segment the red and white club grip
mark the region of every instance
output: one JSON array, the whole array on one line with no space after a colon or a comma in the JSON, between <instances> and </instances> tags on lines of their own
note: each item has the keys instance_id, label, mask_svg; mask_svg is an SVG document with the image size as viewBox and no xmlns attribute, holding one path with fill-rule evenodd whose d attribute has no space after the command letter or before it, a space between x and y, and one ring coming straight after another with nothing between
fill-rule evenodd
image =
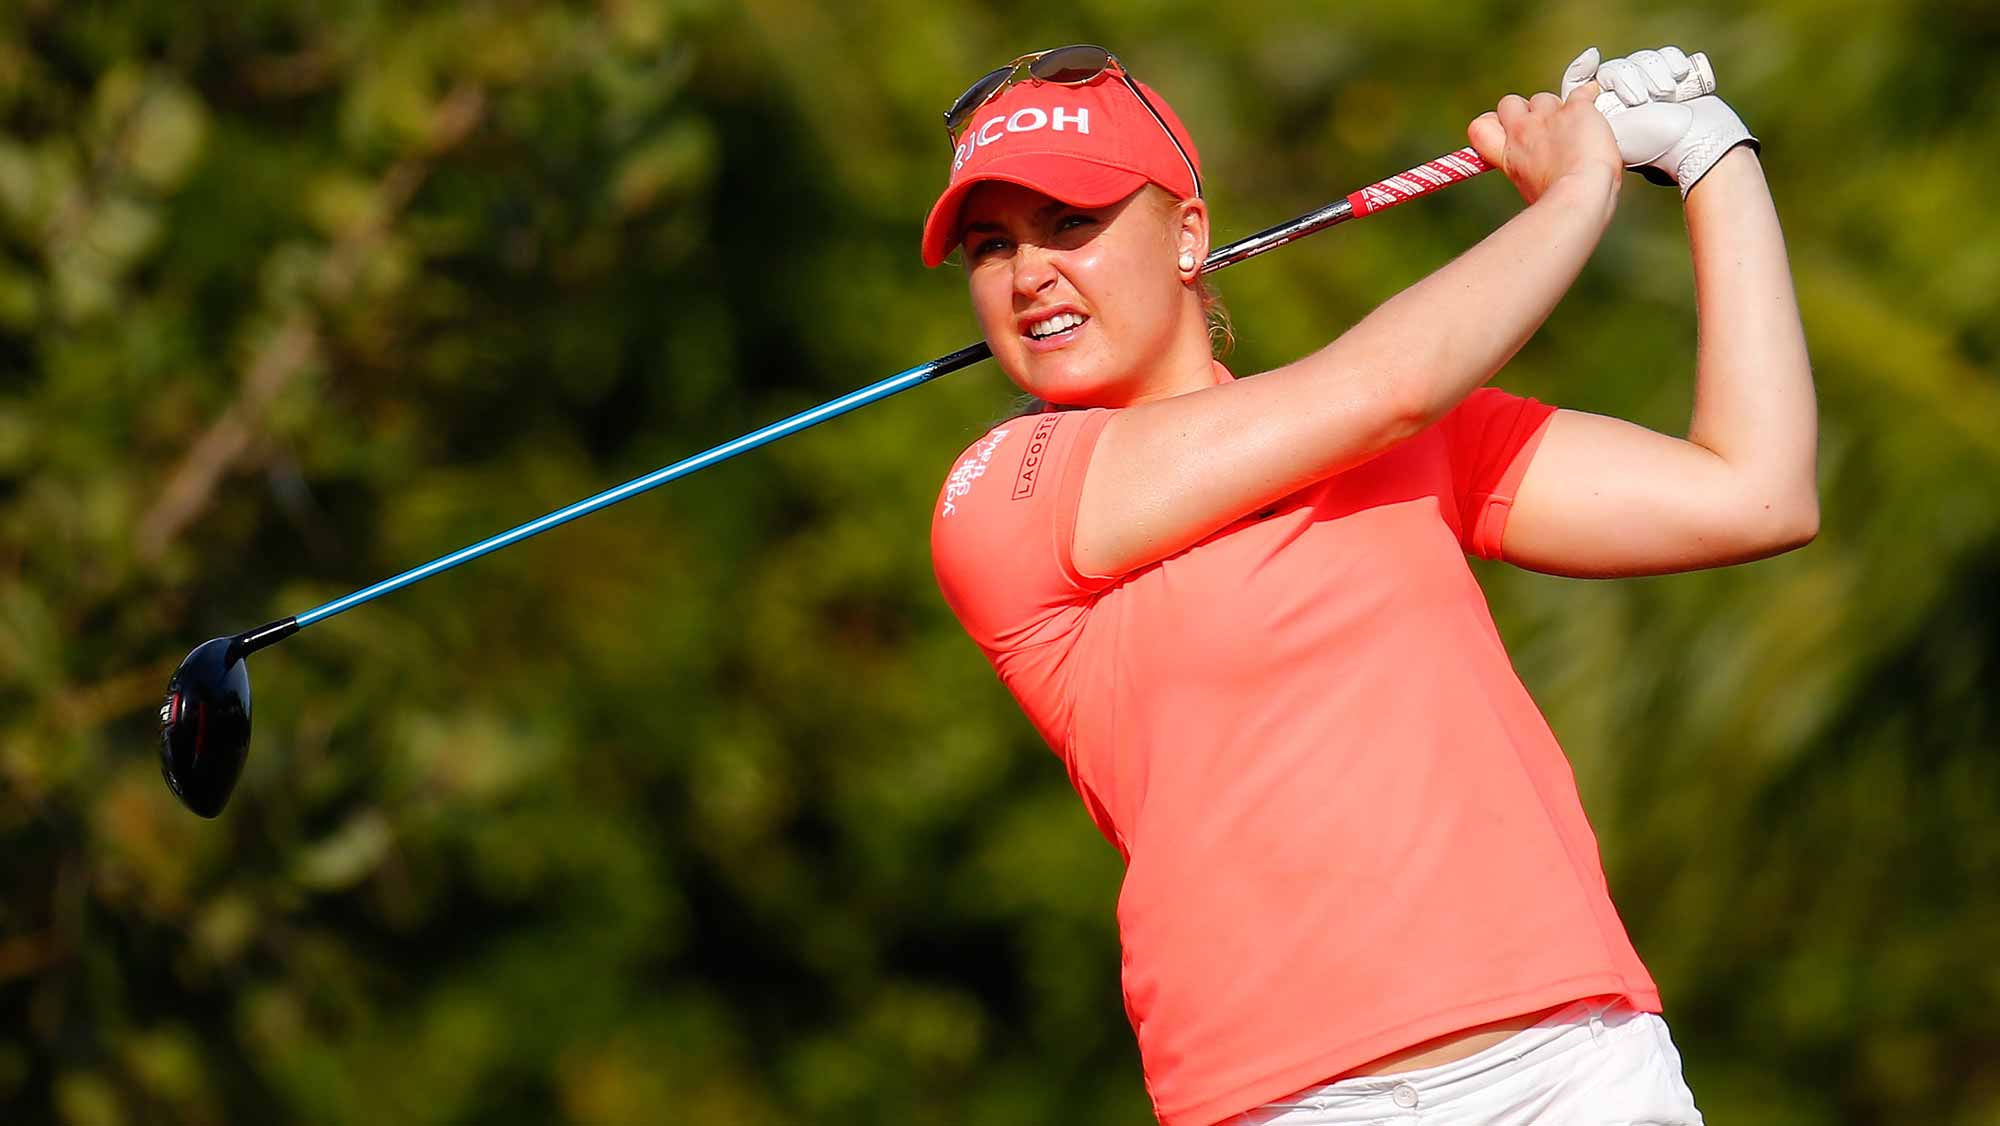
<instances>
[{"instance_id":1,"label":"red and white club grip","mask_svg":"<svg viewBox=\"0 0 2000 1126\"><path fill-rule=\"evenodd\" d=\"M1468 179L1490 170L1490 166L1469 146L1360 189L1347 197L1353 216L1360 217Z\"/></svg>"}]
</instances>

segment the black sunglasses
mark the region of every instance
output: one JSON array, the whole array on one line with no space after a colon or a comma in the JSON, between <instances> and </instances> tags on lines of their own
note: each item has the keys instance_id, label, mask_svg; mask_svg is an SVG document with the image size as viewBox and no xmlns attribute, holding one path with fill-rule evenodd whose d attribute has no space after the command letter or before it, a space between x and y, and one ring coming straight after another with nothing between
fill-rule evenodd
<instances>
[{"instance_id":1,"label":"black sunglasses","mask_svg":"<svg viewBox=\"0 0 2000 1126\"><path fill-rule=\"evenodd\" d=\"M1084 85L1108 72L1117 75L1164 131L1190 171L1196 198L1202 195L1201 175L1176 135L1117 58L1101 46L1086 44L1077 44L1026 54L978 79L955 100L944 116L950 142L954 148L976 112L1006 89L1024 80L1064 85Z\"/></svg>"}]
</instances>

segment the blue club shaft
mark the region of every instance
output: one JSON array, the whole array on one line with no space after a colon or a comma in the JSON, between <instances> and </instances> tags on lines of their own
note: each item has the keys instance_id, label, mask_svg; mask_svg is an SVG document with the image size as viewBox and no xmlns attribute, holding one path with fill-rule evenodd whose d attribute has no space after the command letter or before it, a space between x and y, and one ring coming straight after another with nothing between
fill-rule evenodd
<instances>
[{"instance_id":1,"label":"blue club shaft","mask_svg":"<svg viewBox=\"0 0 2000 1126\"><path fill-rule=\"evenodd\" d=\"M983 360L991 355L988 345L980 342L900 373L584 499L508 530L297 615L295 624L300 629L457 566L729 458Z\"/></svg>"}]
</instances>

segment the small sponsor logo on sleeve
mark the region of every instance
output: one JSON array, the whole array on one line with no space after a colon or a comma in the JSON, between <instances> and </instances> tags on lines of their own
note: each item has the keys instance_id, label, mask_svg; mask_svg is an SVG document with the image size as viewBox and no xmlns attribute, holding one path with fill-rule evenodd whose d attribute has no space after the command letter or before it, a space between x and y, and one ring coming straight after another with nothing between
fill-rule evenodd
<instances>
[{"instance_id":1,"label":"small sponsor logo on sleeve","mask_svg":"<svg viewBox=\"0 0 2000 1126\"><path fill-rule=\"evenodd\" d=\"M956 511L955 501L969 493L974 482L983 476L997 447L1011 432L1007 427L995 430L964 455L948 477L940 516L951 517Z\"/></svg>"},{"instance_id":2,"label":"small sponsor logo on sleeve","mask_svg":"<svg viewBox=\"0 0 2000 1126\"><path fill-rule=\"evenodd\" d=\"M1044 459L1051 438L1063 416L1056 413L1049 413L1042 416L1033 430L1023 455L1011 499L1022 500L1032 496L1040 477Z\"/></svg>"}]
</instances>

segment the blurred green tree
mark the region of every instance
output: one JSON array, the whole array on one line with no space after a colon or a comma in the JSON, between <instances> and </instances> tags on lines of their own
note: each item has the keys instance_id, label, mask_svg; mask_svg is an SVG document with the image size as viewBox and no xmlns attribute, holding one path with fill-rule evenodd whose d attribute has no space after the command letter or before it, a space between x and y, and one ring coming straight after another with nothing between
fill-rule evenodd
<instances>
[{"instance_id":1,"label":"blurred green tree","mask_svg":"<svg viewBox=\"0 0 2000 1126\"><path fill-rule=\"evenodd\" d=\"M1574 758L1622 910L1662 983L1696 1094L1715 1121L1992 1123L2000 1114L2000 1011L1989 953L2000 941L2000 727L1990 693L2000 674L2000 396L1994 215L1973 205L1994 174L2000 16L1984 4L1699 6L1665 16L1573 3L1395 6L914 3L260 0L224 6L30 0L0 10L0 845L0 1118L33 1122L1146 1122L1147 1109L1116 983L1116 858L934 592L925 551L929 507L950 460L1009 400L995 371L959 375L410 590L257 657L260 730L239 796L217 823L185 815L157 779L153 709L173 663L201 639L300 609L965 342L976 332L955 279L916 266L917 223L945 173L939 111L971 76L1024 49L1087 38L1107 43L1172 98L1201 144L1222 235L1233 238L1449 148L1502 92L1544 87L1580 45L1702 47L1766 148L1822 387L1824 532L1805 552L1728 572L1602 585L1480 569L1518 666ZM1688 413L1694 305L1675 199L1638 184L1578 289L1499 382L1547 400L1675 429ZM1518 203L1497 180L1384 215L1226 275L1247 374L1310 349L1504 220Z\"/></svg>"}]
</instances>

